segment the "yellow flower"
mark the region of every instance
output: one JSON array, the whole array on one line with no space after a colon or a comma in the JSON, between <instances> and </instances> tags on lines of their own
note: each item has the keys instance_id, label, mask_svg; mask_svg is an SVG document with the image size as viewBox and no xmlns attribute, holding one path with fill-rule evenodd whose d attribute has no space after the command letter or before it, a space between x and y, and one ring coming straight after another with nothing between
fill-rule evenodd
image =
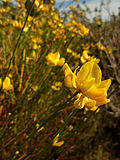
<instances>
[{"instance_id":1,"label":"yellow flower","mask_svg":"<svg viewBox=\"0 0 120 160\"><path fill-rule=\"evenodd\" d=\"M55 91L59 91L61 89L62 85L62 84L59 80L57 83L56 81L54 85L52 85L52 89Z\"/></svg>"},{"instance_id":2,"label":"yellow flower","mask_svg":"<svg viewBox=\"0 0 120 160\"><path fill-rule=\"evenodd\" d=\"M59 146L63 145L64 141L62 141L58 142L59 134L56 134L58 135L54 138L53 143L52 145L54 146L61 147Z\"/></svg>"},{"instance_id":3,"label":"yellow flower","mask_svg":"<svg viewBox=\"0 0 120 160\"><path fill-rule=\"evenodd\" d=\"M90 58L89 54L88 56L89 50L84 50L80 59L81 61L81 63L85 63L87 59L88 61Z\"/></svg>"},{"instance_id":4,"label":"yellow flower","mask_svg":"<svg viewBox=\"0 0 120 160\"><path fill-rule=\"evenodd\" d=\"M55 66L62 66L64 64L65 60L64 58L60 58L60 56L59 52L53 53L52 52L50 53L46 56L47 61L52 65Z\"/></svg>"},{"instance_id":5,"label":"yellow flower","mask_svg":"<svg viewBox=\"0 0 120 160\"><path fill-rule=\"evenodd\" d=\"M107 99L106 100L107 95L107 91L111 83L111 81L110 79L102 81L101 82L102 74L101 70L97 63L96 63L93 61L92 61L84 64L80 69L76 75L76 71L75 69L74 74L66 63L65 64L63 68L63 70L65 74L65 85L69 88L71 89L72 93L76 92L74 91L78 91L80 94L77 95L77 99L74 103L75 107L78 108L83 108L84 106L84 104L87 108L92 110L94 108L101 105L108 103L111 100Z\"/></svg>"},{"instance_id":6,"label":"yellow flower","mask_svg":"<svg viewBox=\"0 0 120 160\"><path fill-rule=\"evenodd\" d=\"M10 81L10 78L8 77L6 77L3 83L3 90L9 91L7 90L13 90L13 86ZM0 88L2 85L2 80L0 78Z\"/></svg>"},{"instance_id":7,"label":"yellow flower","mask_svg":"<svg viewBox=\"0 0 120 160\"><path fill-rule=\"evenodd\" d=\"M69 48L67 48L67 52L70 53L72 53L72 50Z\"/></svg>"},{"instance_id":8,"label":"yellow flower","mask_svg":"<svg viewBox=\"0 0 120 160\"><path fill-rule=\"evenodd\" d=\"M106 49L104 45L102 43L98 42L97 44L96 42L96 46L99 47L97 48L103 51Z\"/></svg>"},{"instance_id":9,"label":"yellow flower","mask_svg":"<svg viewBox=\"0 0 120 160\"><path fill-rule=\"evenodd\" d=\"M78 24L79 30L79 34L81 34L83 36L87 36L89 32L89 29L86 27L81 23Z\"/></svg>"},{"instance_id":10,"label":"yellow flower","mask_svg":"<svg viewBox=\"0 0 120 160\"><path fill-rule=\"evenodd\" d=\"M33 49L32 56L35 60L37 56L36 57L36 53Z\"/></svg>"}]
</instances>

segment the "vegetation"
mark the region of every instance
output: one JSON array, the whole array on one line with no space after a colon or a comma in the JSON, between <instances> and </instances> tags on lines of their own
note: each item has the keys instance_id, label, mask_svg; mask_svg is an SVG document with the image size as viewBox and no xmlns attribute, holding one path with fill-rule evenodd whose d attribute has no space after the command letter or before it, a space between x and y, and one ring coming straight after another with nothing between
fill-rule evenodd
<instances>
[{"instance_id":1,"label":"vegetation","mask_svg":"<svg viewBox=\"0 0 120 160\"><path fill-rule=\"evenodd\" d=\"M54 0L29 0L25 1L21 0L16 0L16 6L9 0L4 0L0 5L0 93L0 160L26 160L30 159L41 160L105 160L114 159L116 160L120 158L119 147L120 149L120 126L119 128L120 116L119 90L120 84L120 57L119 53L120 49L120 20L120 15L110 15L110 21L103 21L100 16L96 17L90 21L85 14L90 11L85 2L86 10L83 10L80 5L74 6L70 5L68 10L60 12L54 8ZM77 0L73 1L77 4Z\"/></svg>"}]
</instances>

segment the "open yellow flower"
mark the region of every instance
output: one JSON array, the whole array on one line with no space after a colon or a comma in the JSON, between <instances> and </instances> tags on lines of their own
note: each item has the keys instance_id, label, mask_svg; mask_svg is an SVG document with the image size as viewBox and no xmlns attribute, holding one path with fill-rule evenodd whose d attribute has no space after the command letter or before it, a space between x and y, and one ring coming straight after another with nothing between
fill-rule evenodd
<instances>
[{"instance_id":1,"label":"open yellow flower","mask_svg":"<svg viewBox=\"0 0 120 160\"><path fill-rule=\"evenodd\" d=\"M76 92L74 91L78 91L80 94L77 95L77 99L74 104L76 108L80 108L84 107L84 105L89 109L93 110L93 108L95 108L98 106L108 103L111 100L107 99L106 100L107 95L107 91L111 83L111 81L110 79L102 81L101 82L102 74L101 70L97 63L96 63L92 61L84 64L80 69L76 75L76 71L75 69L74 74L69 67L68 64L65 63L64 67L63 68L65 75L65 85L69 88L71 89L72 93Z\"/></svg>"},{"instance_id":2,"label":"open yellow flower","mask_svg":"<svg viewBox=\"0 0 120 160\"><path fill-rule=\"evenodd\" d=\"M60 56L59 52L53 53L52 52L50 53L46 56L47 61L52 65L55 66L62 66L64 64L65 60L63 57L61 59Z\"/></svg>"}]
</instances>

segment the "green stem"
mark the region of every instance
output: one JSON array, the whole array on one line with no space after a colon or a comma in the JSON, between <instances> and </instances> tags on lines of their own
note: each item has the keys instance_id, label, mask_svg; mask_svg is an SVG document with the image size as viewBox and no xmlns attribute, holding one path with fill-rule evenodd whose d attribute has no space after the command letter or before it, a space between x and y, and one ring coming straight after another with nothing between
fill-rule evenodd
<instances>
[{"instance_id":1,"label":"green stem","mask_svg":"<svg viewBox=\"0 0 120 160\"><path fill-rule=\"evenodd\" d=\"M48 122L49 122L54 119L59 112L59 111L65 107L67 103L71 101L71 99L75 97L78 93L79 92L75 92L70 98L68 98L64 104L60 104L57 108L55 112L50 116L48 117L50 118L48 118L42 123L41 124L38 129L37 129L31 133L29 137L18 147L17 146L14 152L9 158L11 160L12 160L16 151L22 149L20 148L24 147L25 143L29 141L29 139L33 137L35 133L36 134L38 131L38 130ZM39 137L39 134L38 135Z\"/></svg>"},{"instance_id":2,"label":"green stem","mask_svg":"<svg viewBox=\"0 0 120 160\"><path fill-rule=\"evenodd\" d=\"M25 20L24 24L18 38L17 42L13 51L13 54L11 58L10 59L9 65L4 78L3 81L4 81L7 76L9 72L10 67L13 59L14 59L16 50L18 46L20 40L24 29L27 22L29 16L33 8L33 7L35 0L34 0L31 6L31 8L30 8Z\"/></svg>"},{"instance_id":3,"label":"green stem","mask_svg":"<svg viewBox=\"0 0 120 160\"><path fill-rule=\"evenodd\" d=\"M59 130L53 137L51 141L47 144L43 150L43 151L40 152L36 158L38 159L42 158L41 157L52 143L53 143L54 138L59 134L60 134L65 127L73 116L75 115L78 110L78 109L75 108L69 115L66 120L65 122Z\"/></svg>"}]
</instances>

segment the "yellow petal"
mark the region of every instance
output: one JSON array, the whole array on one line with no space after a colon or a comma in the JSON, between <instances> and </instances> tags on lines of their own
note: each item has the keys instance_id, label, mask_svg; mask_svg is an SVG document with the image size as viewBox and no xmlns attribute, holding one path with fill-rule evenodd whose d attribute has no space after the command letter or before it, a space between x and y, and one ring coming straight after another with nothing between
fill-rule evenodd
<instances>
[{"instance_id":1,"label":"yellow petal","mask_svg":"<svg viewBox=\"0 0 120 160\"><path fill-rule=\"evenodd\" d=\"M101 81L101 83L99 87L100 88L105 88L107 91L110 86L111 82L111 80L110 79L106 79L108 80Z\"/></svg>"},{"instance_id":2,"label":"yellow petal","mask_svg":"<svg viewBox=\"0 0 120 160\"><path fill-rule=\"evenodd\" d=\"M77 100L75 100L74 104L75 108L80 109L84 107L86 99L85 98L82 94Z\"/></svg>"},{"instance_id":3,"label":"yellow petal","mask_svg":"<svg viewBox=\"0 0 120 160\"><path fill-rule=\"evenodd\" d=\"M71 69L70 68L66 62L63 67L63 69L65 76L70 75L68 74L73 75L73 73Z\"/></svg>"},{"instance_id":4,"label":"yellow petal","mask_svg":"<svg viewBox=\"0 0 120 160\"><path fill-rule=\"evenodd\" d=\"M101 82L102 74L101 70L97 63L93 62L90 62L93 64L91 73L90 77L96 78L95 79L95 81L94 86L97 87L99 86ZM92 85L92 87L93 87L93 86Z\"/></svg>"},{"instance_id":5,"label":"yellow petal","mask_svg":"<svg viewBox=\"0 0 120 160\"><path fill-rule=\"evenodd\" d=\"M69 75L65 77L64 82L65 86L69 88L74 88L73 83L73 75Z\"/></svg>"},{"instance_id":6,"label":"yellow petal","mask_svg":"<svg viewBox=\"0 0 120 160\"><path fill-rule=\"evenodd\" d=\"M89 109L91 109L95 107L96 103L96 101L91 99L88 99L85 103L85 107Z\"/></svg>"},{"instance_id":7,"label":"yellow petal","mask_svg":"<svg viewBox=\"0 0 120 160\"><path fill-rule=\"evenodd\" d=\"M73 85L73 73L69 67L67 63L65 63L63 67L63 72L64 70L65 77L64 82L66 87L67 86L69 88L74 88Z\"/></svg>"},{"instance_id":8,"label":"yellow petal","mask_svg":"<svg viewBox=\"0 0 120 160\"><path fill-rule=\"evenodd\" d=\"M10 78L8 77L6 77L3 83L3 90L9 90L13 89L13 86L11 85Z\"/></svg>"},{"instance_id":9,"label":"yellow petal","mask_svg":"<svg viewBox=\"0 0 120 160\"><path fill-rule=\"evenodd\" d=\"M82 55L86 61L87 60L89 59L89 54L88 56L89 50L84 50Z\"/></svg>"},{"instance_id":10,"label":"yellow petal","mask_svg":"<svg viewBox=\"0 0 120 160\"><path fill-rule=\"evenodd\" d=\"M95 78L90 78L92 79L89 79L85 81L78 86L80 86L80 90L84 93L85 92L89 89L92 87L90 86L93 86L95 82Z\"/></svg>"},{"instance_id":11,"label":"yellow petal","mask_svg":"<svg viewBox=\"0 0 120 160\"><path fill-rule=\"evenodd\" d=\"M57 64L58 66L62 66L65 62L65 60L62 56L62 59L61 57Z\"/></svg>"},{"instance_id":12,"label":"yellow petal","mask_svg":"<svg viewBox=\"0 0 120 160\"><path fill-rule=\"evenodd\" d=\"M80 90L82 85L82 91L84 88L85 92L87 87L88 89L91 88L95 88L99 86L101 82L101 77L102 75L101 70L98 65L97 63L93 62L88 62L84 64L80 69L80 70L77 75L77 80L78 88L80 88ZM91 87L90 86L91 84Z\"/></svg>"},{"instance_id":13,"label":"yellow petal","mask_svg":"<svg viewBox=\"0 0 120 160\"><path fill-rule=\"evenodd\" d=\"M59 147L63 145L64 143L64 141L60 141L60 142L53 143L53 146L55 146Z\"/></svg>"},{"instance_id":14,"label":"yellow petal","mask_svg":"<svg viewBox=\"0 0 120 160\"><path fill-rule=\"evenodd\" d=\"M86 60L82 55L80 59L82 64L83 64L87 61Z\"/></svg>"},{"instance_id":15,"label":"yellow petal","mask_svg":"<svg viewBox=\"0 0 120 160\"><path fill-rule=\"evenodd\" d=\"M0 88L2 85L2 79L0 77Z\"/></svg>"},{"instance_id":16,"label":"yellow petal","mask_svg":"<svg viewBox=\"0 0 120 160\"><path fill-rule=\"evenodd\" d=\"M95 111L96 109L98 110L95 112L99 112L100 109L97 109L99 107L97 106L92 107L90 110L93 111Z\"/></svg>"},{"instance_id":17,"label":"yellow petal","mask_svg":"<svg viewBox=\"0 0 120 160\"><path fill-rule=\"evenodd\" d=\"M95 101L98 97L99 100L99 97L106 97L107 96L106 89L102 88L94 88L90 89L87 91L83 93L88 97L92 99L95 99Z\"/></svg>"},{"instance_id":18,"label":"yellow petal","mask_svg":"<svg viewBox=\"0 0 120 160\"><path fill-rule=\"evenodd\" d=\"M110 102L110 99L104 99L101 101L96 101L96 105L99 106Z\"/></svg>"},{"instance_id":19,"label":"yellow petal","mask_svg":"<svg viewBox=\"0 0 120 160\"><path fill-rule=\"evenodd\" d=\"M59 52L53 53L52 52L50 53L46 56L47 61L53 65L56 66L59 61L60 57L60 56Z\"/></svg>"},{"instance_id":20,"label":"yellow petal","mask_svg":"<svg viewBox=\"0 0 120 160\"><path fill-rule=\"evenodd\" d=\"M89 76L91 69L91 64L92 63L88 62L83 65L82 66L79 71L77 75L77 80L78 84L80 84Z\"/></svg>"}]
</instances>

